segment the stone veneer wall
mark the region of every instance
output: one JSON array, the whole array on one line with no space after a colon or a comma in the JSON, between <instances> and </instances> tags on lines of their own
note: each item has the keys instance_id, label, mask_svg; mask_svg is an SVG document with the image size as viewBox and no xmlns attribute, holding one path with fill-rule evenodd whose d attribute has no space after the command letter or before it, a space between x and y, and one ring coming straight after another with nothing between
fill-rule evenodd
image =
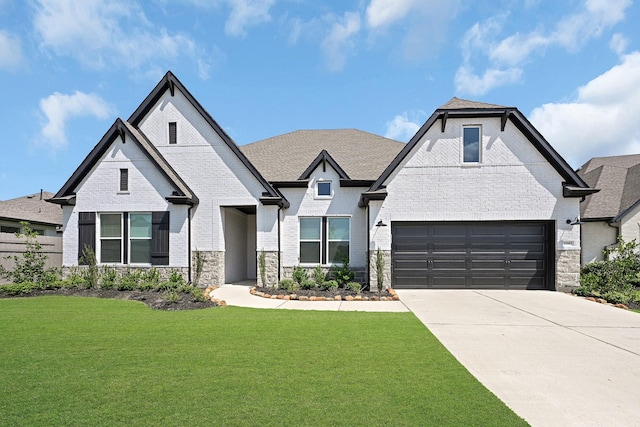
<instances>
[{"instance_id":1,"label":"stone veneer wall","mask_svg":"<svg viewBox=\"0 0 640 427\"><path fill-rule=\"evenodd\" d=\"M185 281L188 281L188 268L184 267L154 266L150 267L132 266L119 266L115 267L107 266L98 266L98 273L102 272L103 267L113 268L119 277L128 271L138 270L139 271L147 271L154 267L159 272L161 281L167 281L175 271L181 274ZM80 266L62 267L61 274L62 278L66 279L70 276L71 272L75 269L80 272L89 268L88 266L82 265Z\"/></svg>"},{"instance_id":2,"label":"stone veneer wall","mask_svg":"<svg viewBox=\"0 0 640 427\"><path fill-rule=\"evenodd\" d=\"M377 250L369 251L370 269L370 279L369 279L371 291L378 291L377 276ZM382 255L384 264L383 268L384 274L383 289L391 288L391 251L385 250L381 250Z\"/></svg>"},{"instance_id":3,"label":"stone veneer wall","mask_svg":"<svg viewBox=\"0 0 640 427\"><path fill-rule=\"evenodd\" d=\"M265 286L272 287L278 284L278 251L257 251L257 282L258 286ZM266 284L263 284L262 282L260 270L260 256L263 252L265 256L265 266Z\"/></svg>"},{"instance_id":4,"label":"stone veneer wall","mask_svg":"<svg viewBox=\"0 0 640 427\"><path fill-rule=\"evenodd\" d=\"M579 286L580 270L580 250L557 250L556 255L556 291L569 292L578 286Z\"/></svg>"},{"instance_id":5,"label":"stone veneer wall","mask_svg":"<svg viewBox=\"0 0 640 427\"><path fill-rule=\"evenodd\" d=\"M198 286L204 288L211 286L221 286L225 284L225 251L198 251L204 262L201 275L198 282ZM192 280L195 280L196 266L196 251L193 251L192 256Z\"/></svg>"}]
</instances>

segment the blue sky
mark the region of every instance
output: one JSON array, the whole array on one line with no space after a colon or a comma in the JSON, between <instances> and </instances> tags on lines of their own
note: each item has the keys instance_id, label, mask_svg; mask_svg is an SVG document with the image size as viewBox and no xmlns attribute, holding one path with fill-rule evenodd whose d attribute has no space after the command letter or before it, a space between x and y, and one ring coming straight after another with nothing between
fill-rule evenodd
<instances>
[{"instance_id":1,"label":"blue sky","mask_svg":"<svg viewBox=\"0 0 640 427\"><path fill-rule=\"evenodd\" d=\"M453 96L519 108L575 169L593 156L640 153L640 7L629 0L475 0L471 2L452 0L146 0L0 0L0 96L3 102L0 166L0 201L44 190L56 193L117 117L127 119L168 69L172 71L239 145L299 129L357 128L406 142L429 115Z\"/></svg>"}]
</instances>

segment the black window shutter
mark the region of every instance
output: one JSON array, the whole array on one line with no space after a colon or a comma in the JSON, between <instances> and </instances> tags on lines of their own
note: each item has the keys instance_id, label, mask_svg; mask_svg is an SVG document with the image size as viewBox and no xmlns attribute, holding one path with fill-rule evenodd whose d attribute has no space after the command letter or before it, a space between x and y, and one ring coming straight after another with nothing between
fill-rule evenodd
<instances>
[{"instance_id":1,"label":"black window shutter","mask_svg":"<svg viewBox=\"0 0 640 427\"><path fill-rule=\"evenodd\" d=\"M129 249L129 227L128 212L123 212L123 247L122 245L123 251L123 260L124 264L128 264L129 262L128 247Z\"/></svg>"},{"instance_id":2,"label":"black window shutter","mask_svg":"<svg viewBox=\"0 0 640 427\"><path fill-rule=\"evenodd\" d=\"M152 212L152 233L151 256L151 261L152 265L169 265L169 221L170 213L167 211L160 211L156 212Z\"/></svg>"},{"instance_id":3,"label":"black window shutter","mask_svg":"<svg viewBox=\"0 0 640 427\"><path fill-rule=\"evenodd\" d=\"M120 191L128 191L128 169L120 169Z\"/></svg>"},{"instance_id":4,"label":"black window shutter","mask_svg":"<svg viewBox=\"0 0 640 427\"><path fill-rule=\"evenodd\" d=\"M169 144L176 144L177 142L177 123L175 122L169 122Z\"/></svg>"},{"instance_id":5,"label":"black window shutter","mask_svg":"<svg viewBox=\"0 0 640 427\"><path fill-rule=\"evenodd\" d=\"M78 223L79 232L78 239L78 259L79 265L87 265L85 250L85 245L89 247L95 254L96 246L96 212L79 212Z\"/></svg>"}]
</instances>

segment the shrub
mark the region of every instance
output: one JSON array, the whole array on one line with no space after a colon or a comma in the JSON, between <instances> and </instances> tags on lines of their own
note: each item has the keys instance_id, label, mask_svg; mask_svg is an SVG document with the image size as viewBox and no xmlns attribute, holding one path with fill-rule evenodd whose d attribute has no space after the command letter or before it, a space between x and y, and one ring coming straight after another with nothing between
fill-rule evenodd
<instances>
[{"instance_id":1,"label":"shrub","mask_svg":"<svg viewBox=\"0 0 640 427\"><path fill-rule=\"evenodd\" d=\"M300 287L299 283L292 279L282 279L279 283L279 289L282 289L288 292L293 292L297 291Z\"/></svg>"},{"instance_id":2,"label":"shrub","mask_svg":"<svg viewBox=\"0 0 640 427\"><path fill-rule=\"evenodd\" d=\"M303 281L307 280L309 278L307 270L303 267L298 265L299 266L294 267L293 273L292 274L292 278L298 285L302 285Z\"/></svg>"},{"instance_id":3,"label":"shrub","mask_svg":"<svg viewBox=\"0 0 640 427\"><path fill-rule=\"evenodd\" d=\"M310 279L305 279L307 280L303 280L302 284L300 286L301 289L308 290L315 289L313 288L319 287L317 283L314 280Z\"/></svg>"},{"instance_id":4,"label":"shrub","mask_svg":"<svg viewBox=\"0 0 640 427\"><path fill-rule=\"evenodd\" d=\"M148 283L153 285L153 288L157 288L159 286L160 282L160 273L157 268L153 267L144 272L142 275L141 280L142 283L139 284L139 286L143 283Z\"/></svg>"},{"instance_id":5,"label":"shrub","mask_svg":"<svg viewBox=\"0 0 640 427\"><path fill-rule=\"evenodd\" d=\"M0 265L0 276L10 280L14 283L30 282L35 283L50 283L60 278L55 268L45 268L46 261L48 257L42 251L42 247L38 240L38 234L32 230L27 222L21 222L24 233L16 233L17 238L25 238L26 251L20 255L10 256L5 257L5 259L13 259L15 266L13 271L9 271Z\"/></svg>"},{"instance_id":6,"label":"shrub","mask_svg":"<svg viewBox=\"0 0 640 427\"><path fill-rule=\"evenodd\" d=\"M328 280L330 281L326 281L322 284L321 289L325 291L331 291L336 290L339 286L338 282L335 280Z\"/></svg>"},{"instance_id":7,"label":"shrub","mask_svg":"<svg viewBox=\"0 0 640 427\"><path fill-rule=\"evenodd\" d=\"M71 288L80 286L84 283L84 279L79 268L77 266L73 266L68 269L67 279L62 282L68 283L62 287L67 287Z\"/></svg>"},{"instance_id":8,"label":"shrub","mask_svg":"<svg viewBox=\"0 0 640 427\"><path fill-rule=\"evenodd\" d=\"M209 300L209 296L205 294L204 290L196 286L192 286L189 292L191 294L195 301L201 302L205 302Z\"/></svg>"},{"instance_id":9,"label":"shrub","mask_svg":"<svg viewBox=\"0 0 640 427\"><path fill-rule=\"evenodd\" d=\"M178 286L186 284L186 282L182 274L177 270L172 270L171 274L169 278L169 281L174 283L178 285Z\"/></svg>"},{"instance_id":10,"label":"shrub","mask_svg":"<svg viewBox=\"0 0 640 427\"><path fill-rule=\"evenodd\" d=\"M167 290L167 291L164 296L165 296L166 301L170 302L171 303L176 303L180 301L180 296L178 293L175 289L170 289L172 290Z\"/></svg>"},{"instance_id":11,"label":"shrub","mask_svg":"<svg viewBox=\"0 0 640 427\"><path fill-rule=\"evenodd\" d=\"M115 268L107 266L103 266L101 270L100 279L100 288L107 290L114 289L116 285L117 277L117 273Z\"/></svg>"},{"instance_id":12,"label":"shrub","mask_svg":"<svg viewBox=\"0 0 640 427\"><path fill-rule=\"evenodd\" d=\"M356 293L360 293L362 286L360 283L356 282L348 282L345 287L349 290Z\"/></svg>"},{"instance_id":13,"label":"shrub","mask_svg":"<svg viewBox=\"0 0 640 427\"><path fill-rule=\"evenodd\" d=\"M261 283L261 285L264 287L268 286L266 276L266 255L264 250L261 250L261 251L258 258Z\"/></svg>"},{"instance_id":14,"label":"shrub","mask_svg":"<svg viewBox=\"0 0 640 427\"><path fill-rule=\"evenodd\" d=\"M158 287L155 284L147 281L143 281L139 283L137 287L137 290L142 291L151 291L156 289Z\"/></svg>"},{"instance_id":15,"label":"shrub","mask_svg":"<svg viewBox=\"0 0 640 427\"><path fill-rule=\"evenodd\" d=\"M120 291L130 291L135 290L140 282L142 277L142 273L140 271L136 270L127 269L121 276L117 281L116 285L116 289Z\"/></svg>"},{"instance_id":16,"label":"shrub","mask_svg":"<svg viewBox=\"0 0 640 427\"><path fill-rule=\"evenodd\" d=\"M95 253L91 247L85 244L83 248L83 255L80 260L89 267L83 270L81 274L83 282L85 289L90 289L98 286L98 279L99 274L97 264L97 259Z\"/></svg>"},{"instance_id":17,"label":"shrub","mask_svg":"<svg viewBox=\"0 0 640 427\"><path fill-rule=\"evenodd\" d=\"M326 274L323 270L319 264L318 266L316 266L312 272L312 278L316 286L320 287L326 280Z\"/></svg>"},{"instance_id":18,"label":"shrub","mask_svg":"<svg viewBox=\"0 0 640 427\"><path fill-rule=\"evenodd\" d=\"M15 283L0 286L0 290L4 291L6 294L14 296L17 295L23 295L28 294L35 290L39 289L39 287L36 283L24 281L25 282Z\"/></svg>"},{"instance_id":19,"label":"shrub","mask_svg":"<svg viewBox=\"0 0 640 427\"><path fill-rule=\"evenodd\" d=\"M356 274L350 269L348 257L341 257L341 265L336 265L332 267L332 271L333 279L338 282L339 287L344 287L348 283L354 280Z\"/></svg>"}]
</instances>

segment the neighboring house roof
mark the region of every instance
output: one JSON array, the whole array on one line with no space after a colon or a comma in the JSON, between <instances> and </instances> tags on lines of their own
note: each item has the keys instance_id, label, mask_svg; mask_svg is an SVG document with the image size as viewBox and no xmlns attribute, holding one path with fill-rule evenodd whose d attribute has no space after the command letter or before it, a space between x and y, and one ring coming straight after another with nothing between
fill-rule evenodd
<instances>
[{"instance_id":1,"label":"neighboring house roof","mask_svg":"<svg viewBox=\"0 0 640 427\"><path fill-rule=\"evenodd\" d=\"M600 192L586 197L581 206L581 219L596 219L617 221L640 202L640 155L625 155L623 156L599 157L593 158L578 169L578 173L590 186L600 188Z\"/></svg>"},{"instance_id":2,"label":"neighboring house roof","mask_svg":"<svg viewBox=\"0 0 640 427\"><path fill-rule=\"evenodd\" d=\"M598 191L588 187L583 180L553 148L516 107L508 107L465 100L454 97L431 115L424 124L369 189L369 192L376 192L384 187L384 183L427 132L439 120L443 132L448 118L472 118L499 117L501 121L501 126L504 131L507 121L511 121L565 180L563 190L565 197L580 197ZM361 201L361 205L366 203L366 198Z\"/></svg>"},{"instance_id":3,"label":"neighboring house roof","mask_svg":"<svg viewBox=\"0 0 640 427\"><path fill-rule=\"evenodd\" d=\"M156 148L143 134L128 123L118 118L111 127L59 191L53 197L49 198L50 202L63 205L68 204L73 204L76 188L115 141L119 138L123 140L127 136L135 143L174 189L172 194L164 196L169 202L181 204L198 204L198 198L174 170Z\"/></svg>"},{"instance_id":4,"label":"neighboring house roof","mask_svg":"<svg viewBox=\"0 0 640 427\"><path fill-rule=\"evenodd\" d=\"M53 193L41 191L43 192L4 201L0 201L0 219L16 221L26 221L33 224L37 224L57 226L61 226L63 222L63 213L61 208L46 202L46 199L51 198Z\"/></svg>"},{"instance_id":5,"label":"neighboring house roof","mask_svg":"<svg viewBox=\"0 0 640 427\"><path fill-rule=\"evenodd\" d=\"M308 178L308 168L320 160L332 159L339 167L338 173L343 172L351 180L374 181L406 144L356 129L338 129L336 130L300 130L241 146L240 149L270 182L278 182L295 181ZM326 154L322 158L323 150Z\"/></svg>"}]
</instances>

